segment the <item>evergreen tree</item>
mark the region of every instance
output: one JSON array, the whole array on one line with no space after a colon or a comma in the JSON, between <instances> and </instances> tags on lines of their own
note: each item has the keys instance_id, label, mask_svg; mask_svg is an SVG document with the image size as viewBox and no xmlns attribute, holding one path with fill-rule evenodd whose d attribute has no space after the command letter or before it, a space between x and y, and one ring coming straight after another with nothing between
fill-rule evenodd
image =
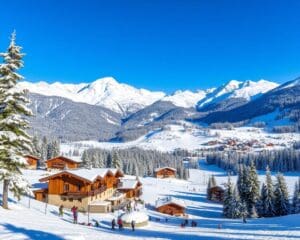
<instances>
[{"instance_id":1,"label":"evergreen tree","mask_svg":"<svg viewBox=\"0 0 300 240\"><path fill-rule=\"evenodd\" d=\"M257 174L255 165L253 161L252 161L250 165L248 177L248 181L246 183L247 187L246 188L247 190L246 199L244 199L246 202L248 208L248 212L250 217L257 217L257 215L256 204L259 199L259 183L258 176Z\"/></svg>"},{"instance_id":2,"label":"evergreen tree","mask_svg":"<svg viewBox=\"0 0 300 240\"><path fill-rule=\"evenodd\" d=\"M16 72L24 65L22 59L24 55L21 52L21 47L15 44L16 35L14 31L11 37L11 41L6 53L1 54L5 61L0 66L0 101L1 105L0 118L0 180L3 181L3 185L2 204L3 208L8 208L8 190L12 191L16 197L20 198L21 195L25 193L30 193L29 186L23 178L22 175L21 168L25 166L26 160L22 157L26 154L32 152L30 136L26 133L26 129L28 129L28 123L24 118L33 114L31 112L26 106L29 102L25 91L19 90L16 86L17 84L23 77Z\"/></svg>"},{"instance_id":3,"label":"evergreen tree","mask_svg":"<svg viewBox=\"0 0 300 240\"><path fill-rule=\"evenodd\" d=\"M293 213L300 213L300 187L299 183L300 179L295 184L294 192L292 202L292 207Z\"/></svg>"},{"instance_id":4,"label":"evergreen tree","mask_svg":"<svg viewBox=\"0 0 300 240\"><path fill-rule=\"evenodd\" d=\"M113 153L112 162L112 167L114 168L121 169L121 162L116 151Z\"/></svg>"},{"instance_id":5,"label":"evergreen tree","mask_svg":"<svg viewBox=\"0 0 300 240\"><path fill-rule=\"evenodd\" d=\"M107 155L106 163L106 167L108 168L112 168L112 157L110 153Z\"/></svg>"},{"instance_id":6,"label":"evergreen tree","mask_svg":"<svg viewBox=\"0 0 300 240\"><path fill-rule=\"evenodd\" d=\"M238 174L237 187L239 191L239 196L240 194L241 201L246 201L247 197L247 193L248 177L248 167L243 164L240 164L239 167Z\"/></svg>"},{"instance_id":7,"label":"evergreen tree","mask_svg":"<svg viewBox=\"0 0 300 240\"><path fill-rule=\"evenodd\" d=\"M44 164L47 159L48 159L47 156L48 141L45 135L42 140L41 149L41 156L42 164L44 165L46 164Z\"/></svg>"},{"instance_id":8,"label":"evergreen tree","mask_svg":"<svg viewBox=\"0 0 300 240\"><path fill-rule=\"evenodd\" d=\"M228 176L228 180L226 186L225 192L224 194L223 211L223 215L228 218L232 218L232 209L231 205L233 201L233 191L234 191L230 176Z\"/></svg>"},{"instance_id":9,"label":"evergreen tree","mask_svg":"<svg viewBox=\"0 0 300 240\"><path fill-rule=\"evenodd\" d=\"M81 158L83 167L88 168L89 168L93 165L92 164L88 155L86 151L84 151Z\"/></svg>"},{"instance_id":10,"label":"evergreen tree","mask_svg":"<svg viewBox=\"0 0 300 240\"><path fill-rule=\"evenodd\" d=\"M241 218L242 216L242 211L241 213L242 208L242 204L240 199L239 192L236 186L233 193L232 203L231 204L231 208L230 213L231 211L232 218Z\"/></svg>"},{"instance_id":11,"label":"evergreen tree","mask_svg":"<svg viewBox=\"0 0 300 240\"><path fill-rule=\"evenodd\" d=\"M275 193L274 191L275 198L275 202L274 200L275 206L275 211L277 216L281 216L286 215L288 214L290 210L290 206L288 192L286 183L284 178L282 174L278 174L277 177L277 182L275 186Z\"/></svg>"},{"instance_id":12,"label":"evergreen tree","mask_svg":"<svg viewBox=\"0 0 300 240\"><path fill-rule=\"evenodd\" d=\"M271 217L275 215L274 202L274 190L273 186L272 177L270 173L269 167L267 165L266 172L266 184L265 182L262 186L261 193L261 208L260 212L261 216L267 217Z\"/></svg>"},{"instance_id":13,"label":"evergreen tree","mask_svg":"<svg viewBox=\"0 0 300 240\"><path fill-rule=\"evenodd\" d=\"M60 144L58 140L54 140L52 143L52 156L51 158L55 157L60 155Z\"/></svg>"}]
</instances>

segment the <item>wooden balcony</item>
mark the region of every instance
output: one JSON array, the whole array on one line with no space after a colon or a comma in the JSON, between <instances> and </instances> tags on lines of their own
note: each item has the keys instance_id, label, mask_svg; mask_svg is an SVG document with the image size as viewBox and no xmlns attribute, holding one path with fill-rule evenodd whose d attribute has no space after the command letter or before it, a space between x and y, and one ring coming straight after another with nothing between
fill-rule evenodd
<instances>
[{"instance_id":1,"label":"wooden balcony","mask_svg":"<svg viewBox=\"0 0 300 240\"><path fill-rule=\"evenodd\" d=\"M108 188L105 186L101 186L100 188L87 192L76 191L72 191L64 192L61 196L65 198L81 199L82 198L89 196L94 196L103 192Z\"/></svg>"}]
</instances>

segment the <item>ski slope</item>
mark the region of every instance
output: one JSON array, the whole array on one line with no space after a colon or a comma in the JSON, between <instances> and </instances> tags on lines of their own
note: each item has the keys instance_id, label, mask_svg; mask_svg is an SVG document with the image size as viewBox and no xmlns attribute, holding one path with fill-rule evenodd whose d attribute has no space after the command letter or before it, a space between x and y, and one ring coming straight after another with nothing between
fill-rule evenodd
<instances>
[{"instance_id":1,"label":"ski slope","mask_svg":"<svg viewBox=\"0 0 300 240\"><path fill-rule=\"evenodd\" d=\"M130 239L203 239L254 239L258 240L263 239L274 239L278 240L287 239L300 239L300 234L299 215L292 215L281 217L271 218L251 219L245 224L240 220L223 219L222 214L222 205L215 203L206 200L206 186L209 176L213 173L216 177L217 183L221 185L227 181L226 173L221 169L201 162L200 169L191 169L189 181L174 179L156 179L151 177L141 178L143 185L143 195L147 208L141 205L139 207L141 211L145 211L152 218L148 226L137 229L133 232L129 229L111 231L110 227L110 223L112 219L117 217L120 212L105 214L91 214L90 219L91 224L95 219L100 223L100 227L77 225L73 225L70 212L65 212L63 219L57 216L58 208L38 201L24 197L19 203L12 199L10 203L10 210L5 210L0 207L0 239L11 240L39 239L48 240L88 240L111 239L125 240ZM187 213L190 219L196 220L199 226L195 228L189 227L181 228L180 224L184 219L165 215L155 212L153 208L156 199L167 196L171 196L183 200L187 206ZM41 170L26 170L24 174L34 187L40 187L38 179L48 173ZM286 177L290 192L291 193L295 182L300 174L290 173ZM88 216L80 213L78 223L88 223ZM260 180L264 180L264 173L260 172ZM168 222L165 221L167 216ZM235 177L231 178L235 181Z\"/></svg>"}]
</instances>

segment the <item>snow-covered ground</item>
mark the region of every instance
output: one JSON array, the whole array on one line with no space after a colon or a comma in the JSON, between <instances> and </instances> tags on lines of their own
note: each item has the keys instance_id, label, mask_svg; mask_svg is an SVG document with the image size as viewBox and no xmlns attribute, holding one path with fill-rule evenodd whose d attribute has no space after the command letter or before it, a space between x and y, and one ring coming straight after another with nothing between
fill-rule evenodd
<instances>
[{"instance_id":1,"label":"snow-covered ground","mask_svg":"<svg viewBox=\"0 0 300 240\"><path fill-rule=\"evenodd\" d=\"M10 204L11 210L6 210L0 209L0 239L11 240L31 239L58 240L68 239L71 240L126 239L257 239L255 240L264 239L300 239L300 234L299 215L293 215L282 217L254 219L250 220L245 224L240 220L223 219L221 214L223 206L206 200L206 186L208 178L211 174L215 174L218 185L227 181L226 173L222 170L214 166L209 166L202 162L200 166L201 170L190 170L190 177L189 181L170 179L141 178L143 185L143 198L147 204L147 209L140 205L141 211L145 211L152 218L148 226L138 229L134 232L129 229L125 229L121 231L110 229L110 221L118 215L118 212L107 214L92 214L89 219L93 224L95 219L100 223L100 227L96 227L80 225L73 225L71 215L68 211L63 218L57 216L58 210L56 206L46 205L43 203L25 197L18 203L13 200ZM183 200L187 206L187 212L189 219L193 219L199 224L196 228L189 227L181 228L180 225L183 219L160 214L154 211L153 208L156 198L170 196ZM38 179L45 175L45 171L26 170L24 173L28 180L38 188ZM295 182L300 174L291 173L286 178L291 192ZM79 214L79 223L88 222L88 216L83 214ZM260 180L264 180L264 173L260 171ZM235 177L231 178L235 181ZM168 218L167 222L164 220Z\"/></svg>"},{"instance_id":2,"label":"snow-covered ground","mask_svg":"<svg viewBox=\"0 0 300 240\"><path fill-rule=\"evenodd\" d=\"M274 134L259 128L249 127L242 127L231 130L214 130L200 129L195 127L189 123L185 122L177 125L168 125L163 128L145 135L133 141L123 143L109 142L84 141L67 143L61 144L61 150L63 153L67 153L76 149L81 152L86 149L95 147L108 149L117 148L121 148L139 147L145 149L153 149L161 151L172 151L178 148L190 150L203 149L203 148L216 147L216 145L207 145L208 142L219 141L217 142L233 139L241 143L249 141L258 141L261 146L256 148L255 150L263 150L267 144L272 144L272 146L268 146L267 149L289 147L296 141L300 141L300 133L290 133Z\"/></svg>"}]
</instances>

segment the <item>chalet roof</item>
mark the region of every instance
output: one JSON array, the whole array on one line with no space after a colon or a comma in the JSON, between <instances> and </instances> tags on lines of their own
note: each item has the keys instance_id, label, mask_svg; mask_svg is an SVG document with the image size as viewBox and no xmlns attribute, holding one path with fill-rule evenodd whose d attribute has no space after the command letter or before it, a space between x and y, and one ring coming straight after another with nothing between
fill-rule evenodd
<instances>
[{"instance_id":1,"label":"chalet roof","mask_svg":"<svg viewBox=\"0 0 300 240\"><path fill-rule=\"evenodd\" d=\"M135 189L137 186L139 182L138 180L134 179L125 179L127 178L123 179L125 178L121 179L121 186L117 188L120 189Z\"/></svg>"},{"instance_id":2,"label":"chalet roof","mask_svg":"<svg viewBox=\"0 0 300 240\"><path fill-rule=\"evenodd\" d=\"M173 171L176 172L176 169L171 167L160 167L162 168L157 168L153 171L157 172L164 169L168 169Z\"/></svg>"},{"instance_id":3,"label":"chalet roof","mask_svg":"<svg viewBox=\"0 0 300 240\"><path fill-rule=\"evenodd\" d=\"M39 158L32 155L26 155L23 157L27 158L28 157L38 161L39 159Z\"/></svg>"},{"instance_id":4,"label":"chalet roof","mask_svg":"<svg viewBox=\"0 0 300 240\"><path fill-rule=\"evenodd\" d=\"M113 175L114 175L119 171L122 173L120 170L116 169L104 168L99 168L85 169L81 168L83 169L65 170L61 171L57 173L51 175L47 177L40 179L40 181L47 181L52 178L56 176L58 176L62 174L69 174L79 178L85 180L89 182L94 182L98 177L103 178L108 174L110 173Z\"/></svg>"},{"instance_id":5,"label":"chalet roof","mask_svg":"<svg viewBox=\"0 0 300 240\"><path fill-rule=\"evenodd\" d=\"M166 197L168 198L158 199L156 202L156 208L158 208L162 206L170 204L174 204L184 208L186 208L186 205L184 201L173 197Z\"/></svg>"},{"instance_id":6,"label":"chalet roof","mask_svg":"<svg viewBox=\"0 0 300 240\"><path fill-rule=\"evenodd\" d=\"M47 160L46 162L54 160L58 158L64 161L72 162L77 163L81 163L82 161L80 157L73 157L71 158L73 159L62 156L57 156L53 158Z\"/></svg>"}]
</instances>

